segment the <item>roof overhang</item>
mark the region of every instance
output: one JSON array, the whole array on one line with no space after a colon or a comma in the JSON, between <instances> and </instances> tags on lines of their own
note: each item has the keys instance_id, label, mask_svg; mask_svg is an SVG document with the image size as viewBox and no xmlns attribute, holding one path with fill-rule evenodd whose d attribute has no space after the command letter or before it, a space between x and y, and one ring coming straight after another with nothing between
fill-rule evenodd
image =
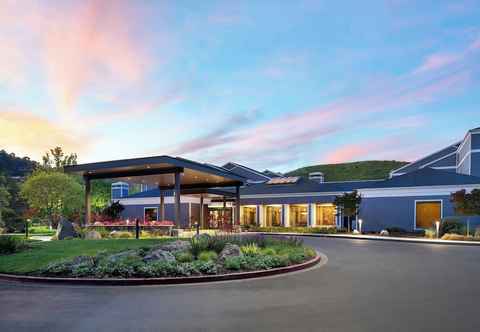
<instances>
[{"instance_id":1,"label":"roof overhang","mask_svg":"<svg viewBox=\"0 0 480 332\"><path fill-rule=\"evenodd\" d=\"M142 183L156 186L165 189L170 189L174 187L174 177L175 173L180 173L180 183L182 190L221 187L228 187L242 185L246 179L240 176L220 167L209 164L200 163L183 158L167 156L157 156L155 157L137 158L82 164L64 167L65 172L82 176L86 179L113 179L123 181L130 183Z\"/></svg>"}]
</instances>

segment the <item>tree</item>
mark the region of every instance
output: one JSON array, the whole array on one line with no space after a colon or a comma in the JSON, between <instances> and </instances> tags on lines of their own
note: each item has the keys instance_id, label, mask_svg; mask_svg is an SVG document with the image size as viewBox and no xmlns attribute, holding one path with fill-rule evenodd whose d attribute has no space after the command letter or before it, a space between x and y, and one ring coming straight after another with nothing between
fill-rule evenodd
<instances>
[{"instance_id":1,"label":"tree","mask_svg":"<svg viewBox=\"0 0 480 332\"><path fill-rule=\"evenodd\" d=\"M32 208L38 213L39 217L48 219L49 225L56 226L61 215L70 218L82 211L83 203L83 197L84 189L78 182L69 175L56 171L40 171L31 175L24 183L21 190L21 194Z\"/></svg>"},{"instance_id":2,"label":"tree","mask_svg":"<svg viewBox=\"0 0 480 332\"><path fill-rule=\"evenodd\" d=\"M4 227L5 225L2 216L7 209L9 209L10 198L11 198L10 194L7 188L7 181L5 177L1 175L0 176L0 227Z\"/></svg>"},{"instance_id":3,"label":"tree","mask_svg":"<svg viewBox=\"0 0 480 332\"><path fill-rule=\"evenodd\" d=\"M100 213L107 207L110 202L111 196L111 181L107 180L94 180L92 182L91 205L93 212Z\"/></svg>"},{"instance_id":4,"label":"tree","mask_svg":"<svg viewBox=\"0 0 480 332\"><path fill-rule=\"evenodd\" d=\"M361 201L361 197L356 190L355 190L350 193L345 193L341 196L336 196L334 201L334 205L342 211L344 216L348 216L348 229L350 232L351 226L351 218L359 214L359 208Z\"/></svg>"},{"instance_id":5,"label":"tree","mask_svg":"<svg viewBox=\"0 0 480 332\"><path fill-rule=\"evenodd\" d=\"M45 154L42 158L42 165L39 167L43 170L54 170L59 171L63 170L63 166L77 165L77 154L73 153L66 155L63 151L61 147L56 147L45 153Z\"/></svg>"},{"instance_id":6,"label":"tree","mask_svg":"<svg viewBox=\"0 0 480 332\"><path fill-rule=\"evenodd\" d=\"M468 193L467 194L466 190L462 190L455 192L451 194L451 201L454 205L455 212L462 215L480 215L480 189L475 189Z\"/></svg>"}]
</instances>

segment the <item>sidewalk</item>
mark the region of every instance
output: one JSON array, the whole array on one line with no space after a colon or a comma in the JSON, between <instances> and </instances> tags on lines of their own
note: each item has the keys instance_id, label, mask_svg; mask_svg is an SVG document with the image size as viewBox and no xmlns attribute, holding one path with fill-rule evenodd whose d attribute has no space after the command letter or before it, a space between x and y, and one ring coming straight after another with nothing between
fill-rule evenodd
<instances>
[{"instance_id":1,"label":"sidewalk","mask_svg":"<svg viewBox=\"0 0 480 332\"><path fill-rule=\"evenodd\" d=\"M383 241L407 242L416 243L432 244L451 245L461 245L480 246L480 241L469 241L447 240L436 239L416 238L397 237L387 236L369 235L365 235L357 234L359 235L347 234L330 234L308 233L301 233L281 232L277 233L271 232L258 232L259 234L272 235L304 236L311 237L323 237L366 240Z\"/></svg>"}]
</instances>

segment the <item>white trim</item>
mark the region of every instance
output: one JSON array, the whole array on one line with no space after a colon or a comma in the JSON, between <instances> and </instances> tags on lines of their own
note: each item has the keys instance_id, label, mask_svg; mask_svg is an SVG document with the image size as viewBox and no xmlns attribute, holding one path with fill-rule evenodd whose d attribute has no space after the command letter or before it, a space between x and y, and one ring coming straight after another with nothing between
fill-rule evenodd
<instances>
[{"instance_id":1,"label":"white trim","mask_svg":"<svg viewBox=\"0 0 480 332\"><path fill-rule=\"evenodd\" d=\"M414 226L414 230L421 229L425 229L416 226L416 214L417 202L440 202L440 219L444 218L443 217L443 199L422 199L420 200L415 200L414 203L414 221L413 219Z\"/></svg>"},{"instance_id":2,"label":"white trim","mask_svg":"<svg viewBox=\"0 0 480 332\"><path fill-rule=\"evenodd\" d=\"M462 159L457 165L457 168L463 163L468 156L472 156L470 155L474 153L479 153L480 151L480 149L472 149L468 151ZM470 166L471 168L471 165Z\"/></svg>"},{"instance_id":3,"label":"white trim","mask_svg":"<svg viewBox=\"0 0 480 332\"><path fill-rule=\"evenodd\" d=\"M440 166L436 167L430 167L433 169L455 169L458 167L456 166Z\"/></svg>"},{"instance_id":4,"label":"white trim","mask_svg":"<svg viewBox=\"0 0 480 332\"><path fill-rule=\"evenodd\" d=\"M443 156L443 157L438 158L419 167L421 170L429 165L433 164L444 159L449 157L453 155L456 155L457 151L455 151L453 152L448 154ZM456 165L456 162L455 163Z\"/></svg>"},{"instance_id":5,"label":"white trim","mask_svg":"<svg viewBox=\"0 0 480 332\"><path fill-rule=\"evenodd\" d=\"M386 188L372 188L360 189L357 191L361 194L362 198L396 197L423 196L448 196L452 193L464 189L469 192L474 189L480 188L480 184L469 184L467 185L450 185L430 186L408 187Z\"/></svg>"},{"instance_id":6,"label":"white trim","mask_svg":"<svg viewBox=\"0 0 480 332\"><path fill-rule=\"evenodd\" d=\"M343 191L339 192L315 192L295 193L273 194L262 194L242 195L241 198L242 199L267 198L283 198L304 197L308 197L329 196L333 196L342 195L347 192L353 192L351 191Z\"/></svg>"},{"instance_id":7,"label":"white trim","mask_svg":"<svg viewBox=\"0 0 480 332\"><path fill-rule=\"evenodd\" d=\"M154 221L159 221L159 208L155 206L147 206L142 210L144 210L143 215L143 219L145 222L145 213L146 209L156 209L156 220Z\"/></svg>"},{"instance_id":8,"label":"white trim","mask_svg":"<svg viewBox=\"0 0 480 332\"><path fill-rule=\"evenodd\" d=\"M367 180L358 180L340 181L325 181L319 184L336 183L345 183L362 182L372 182L379 181L383 181L386 179L371 179Z\"/></svg>"},{"instance_id":9,"label":"white trim","mask_svg":"<svg viewBox=\"0 0 480 332\"><path fill-rule=\"evenodd\" d=\"M140 197L138 198L125 198L117 200L123 205L144 205L155 204L160 205L159 197ZM193 203L200 204L200 199L196 197L181 196L181 203ZM164 198L164 204L174 204L174 197L170 196ZM210 200L204 198L204 204L210 203Z\"/></svg>"},{"instance_id":10,"label":"white trim","mask_svg":"<svg viewBox=\"0 0 480 332\"><path fill-rule=\"evenodd\" d=\"M460 152L464 146L464 145L468 142L466 141L471 139L471 134L472 133L468 132L467 133L464 137L463 141L462 142L457 149L457 152Z\"/></svg>"}]
</instances>

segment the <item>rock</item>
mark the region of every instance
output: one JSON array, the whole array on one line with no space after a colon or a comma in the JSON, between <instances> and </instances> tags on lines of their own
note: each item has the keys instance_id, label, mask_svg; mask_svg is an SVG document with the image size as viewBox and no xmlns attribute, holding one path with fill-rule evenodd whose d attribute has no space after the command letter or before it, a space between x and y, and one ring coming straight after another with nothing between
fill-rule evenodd
<instances>
[{"instance_id":1,"label":"rock","mask_svg":"<svg viewBox=\"0 0 480 332\"><path fill-rule=\"evenodd\" d=\"M72 267L82 265L94 265L95 262L93 257L89 256L77 256L71 261L71 265Z\"/></svg>"},{"instance_id":2,"label":"rock","mask_svg":"<svg viewBox=\"0 0 480 332\"><path fill-rule=\"evenodd\" d=\"M96 221L96 223L95 221L93 225L98 226L103 226L103 223L101 222Z\"/></svg>"},{"instance_id":3,"label":"rock","mask_svg":"<svg viewBox=\"0 0 480 332\"><path fill-rule=\"evenodd\" d=\"M76 237L79 235L78 234L75 230L73 224L69 221L62 217L61 217L58 225L57 230L56 236L58 240L62 240L66 238L71 238Z\"/></svg>"},{"instance_id":4,"label":"rock","mask_svg":"<svg viewBox=\"0 0 480 332\"><path fill-rule=\"evenodd\" d=\"M191 244L187 241L178 240L162 245L159 247L157 248L159 249L171 252L186 251L191 249Z\"/></svg>"},{"instance_id":5,"label":"rock","mask_svg":"<svg viewBox=\"0 0 480 332\"><path fill-rule=\"evenodd\" d=\"M353 230L352 234L357 234L355 235L361 234L358 230L354 229L356 230Z\"/></svg>"},{"instance_id":6,"label":"rock","mask_svg":"<svg viewBox=\"0 0 480 332\"><path fill-rule=\"evenodd\" d=\"M138 256L136 251L134 250L130 250L126 251L115 254L108 256L107 260L110 262L114 263L127 257L131 257Z\"/></svg>"},{"instance_id":7,"label":"rock","mask_svg":"<svg viewBox=\"0 0 480 332\"><path fill-rule=\"evenodd\" d=\"M176 260L172 253L168 251L160 249L158 249L153 251L149 254L147 255L142 259L146 262L159 261L173 262Z\"/></svg>"},{"instance_id":8,"label":"rock","mask_svg":"<svg viewBox=\"0 0 480 332\"><path fill-rule=\"evenodd\" d=\"M382 236L389 236L389 232L386 230L382 230L379 235Z\"/></svg>"},{"instance_id":9,"label":"rock","mask_svg":"<svg viewBox=\"0 0 480 332\"><path fill-rule=\"evenodd\" d=\"M94 230L92 230L85 233L85 239L88 240L95 240L102 239L102 237L100 233Z\"/></svg>"},{"instance_id":10,"label":"rock","mask_svg":"<svg viewBox=\"0 0 480 332\"><path fill-rule=\"evenodd\" d=\"M221 252L217 259L220 261L224 261L226 258L231 257L241 256L243 255L241 251L239 246L234 244L227 243L224 248Z\"/></svg>"}]
</instances>

